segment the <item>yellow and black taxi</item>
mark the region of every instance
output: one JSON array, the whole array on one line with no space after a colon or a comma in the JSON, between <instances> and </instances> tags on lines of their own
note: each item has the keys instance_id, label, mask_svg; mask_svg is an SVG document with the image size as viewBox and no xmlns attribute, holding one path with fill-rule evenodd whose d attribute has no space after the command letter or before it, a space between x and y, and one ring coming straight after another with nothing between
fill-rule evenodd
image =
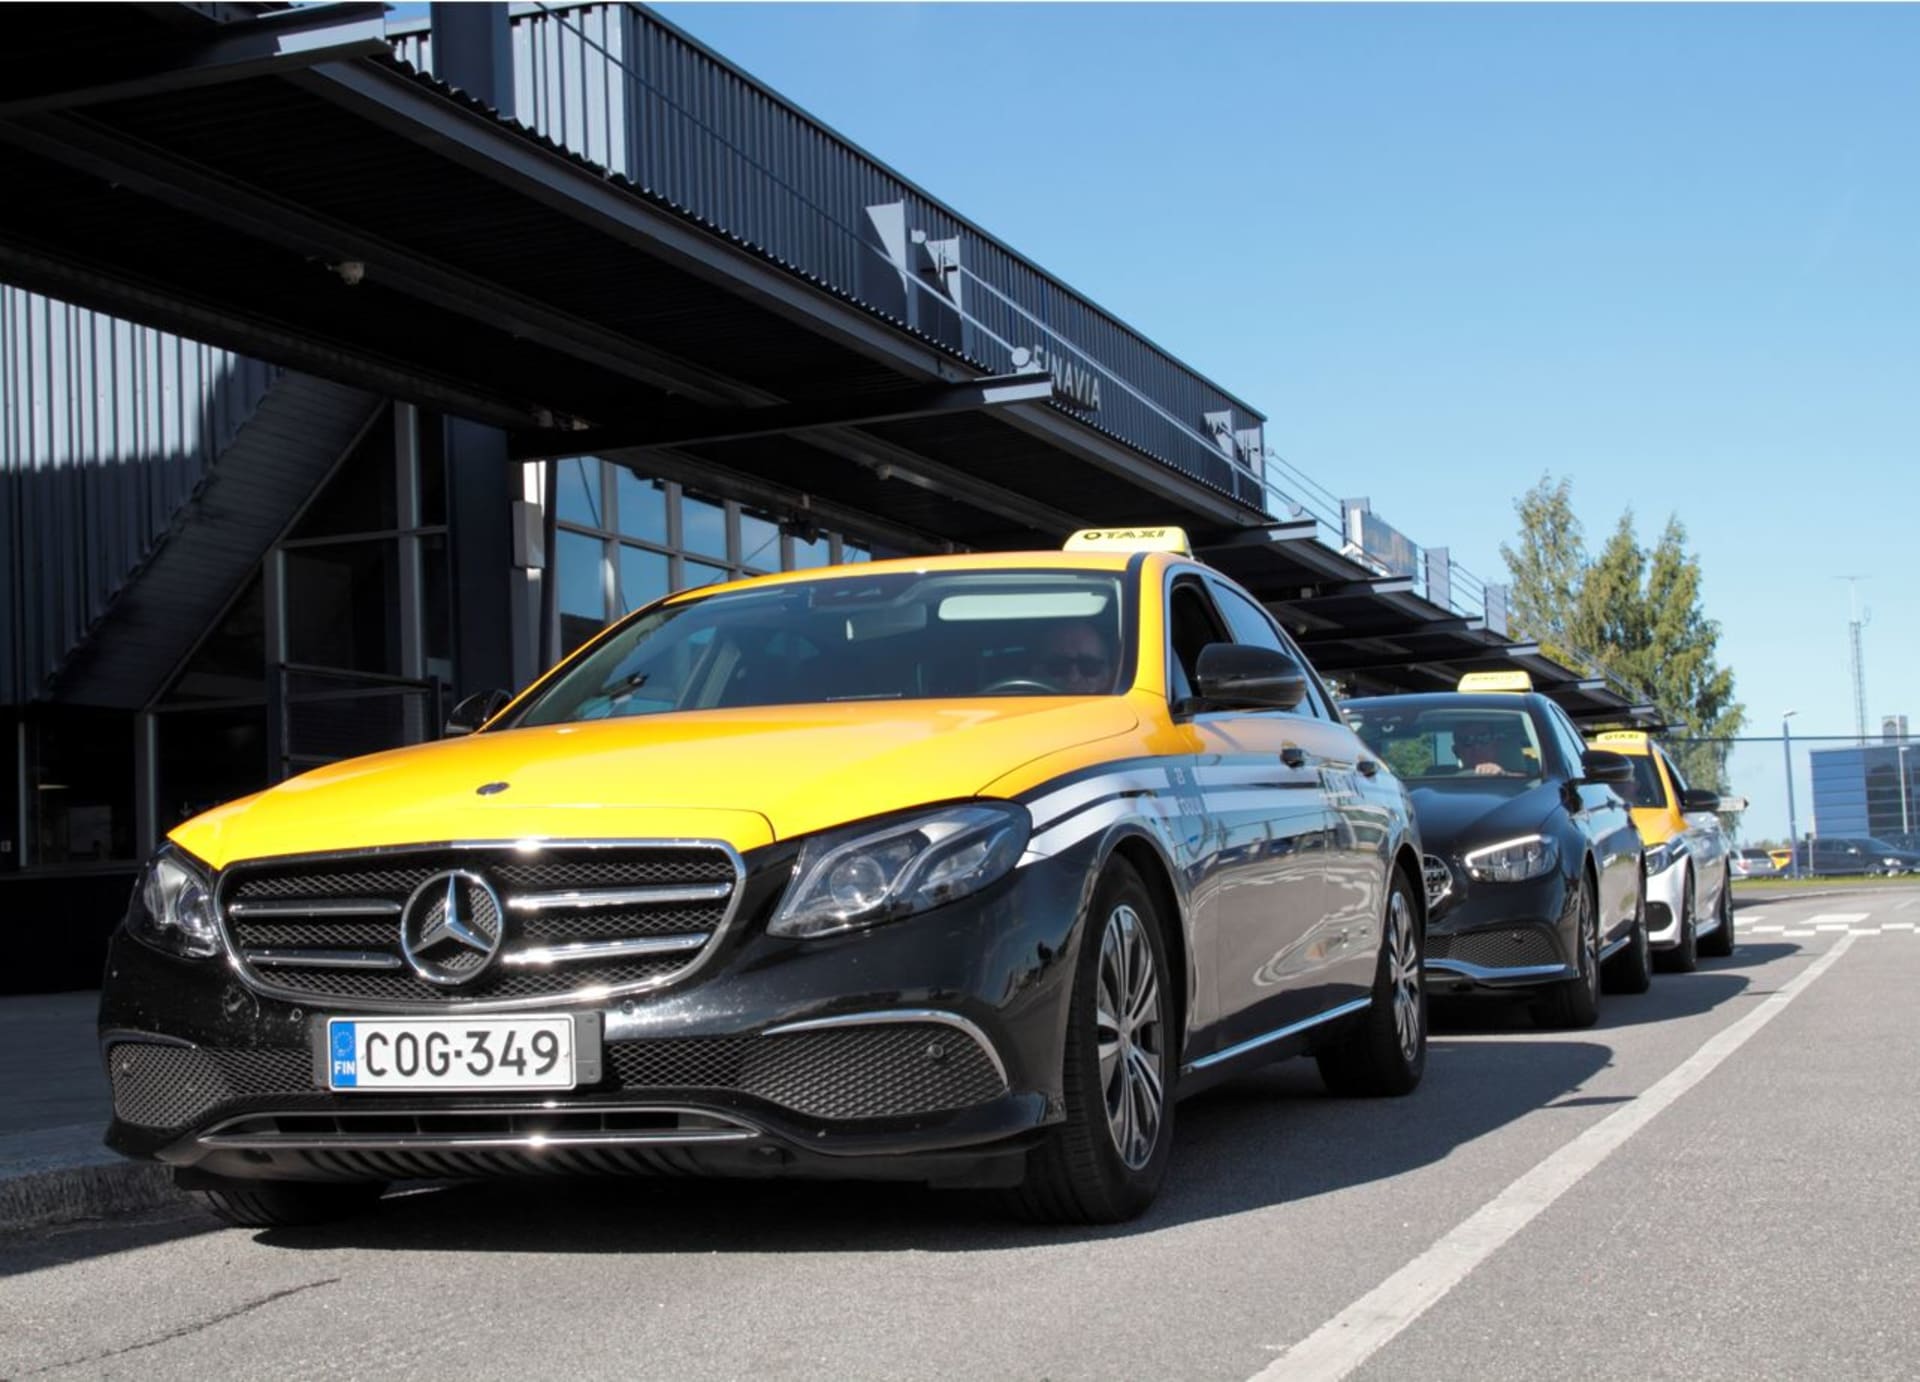
<instances>
[{"instance_id":1,"label":"yellow and black taxi","mask_svg":"<svg viewBox=\"0 0 1920 1382\"><path fill-rule=\"evenodd\" d=\"M1177 531L1078 534L1065 551L913 559L771 576L673 595L612 626L467 735L331 765L185 822L148 866L112 947L100 1014L117 1150L174 1164L178 1181L233 1223L307 1222L351 1211L390 1180L560 1171L879 1177L1008 1189L1029 1214L1063 1220L1119 1220L1147 1205L1166 1170L1177 1096L1275 1057L1312 1053L1336 1093L1402 1095L1419 1082L1427 1050L1419 847L1405 788L1347 727L1285 631L1246 592L1189 556Z\"/></svg>"},{"instance_id":2,"label":"yellow and black taxi","mask_svg":"<svg viewBox=\"0 0 1920 1382\"><path fill-rule=\"evenodd\" d=\"M1468 673L1455 691L1353 699L1344 703L1345 714L1370 750L1384 757L1409 786L1424 847L1424 881L1429 912L1427 971L1433 993L1532 993L1535 1016L1542 1025L1577 1029L1597 1020L1602 990L1645 992L1651 980L1650 939L1642 892L1641 844L1620 791L1631 780L1631 766L1614 752L1589 750L1563 708L1534 690L1525 671Z\"/></svg>"},{"instance_id":3,"label":"yellow and black taxi","mask_svg":"<svg viewBox=\"0 0 1920 1382\"><path fill-rule=\"evenodd\" d=\"M1691 787L1666 751L1644 730L1611 730L1594 735L1590 742L1597 748L1624 756L1633 768L1632 780L1621 786L1645 846L1649 921L1656 961L1663 970L1691 971L1700 956L1725 957L1734 953L1735 931L1731 890L1733 850L1717 814L1723 804L1716 793Z\"/></svg>"}]
</instances>

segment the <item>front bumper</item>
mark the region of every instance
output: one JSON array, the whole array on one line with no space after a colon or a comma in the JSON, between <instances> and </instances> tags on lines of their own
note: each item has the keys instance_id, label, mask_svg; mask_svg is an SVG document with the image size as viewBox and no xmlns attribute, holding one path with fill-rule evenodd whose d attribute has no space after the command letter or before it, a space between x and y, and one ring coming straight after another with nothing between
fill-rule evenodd
<instances>
[{"instance_id":1,"label":"front bumper","mask_svg":"<svg viewBox=\"0 0 1920 1382\"><path fill-rule=\"evenodd\" d=\"M984 893L919 917L806 943L767 938L762 914L741 916L722 953L684 984L620 1001L558 1001L541 1011L586 1013L601 1035L599 1078L565 1094L328 1092L319 1051L325 1018L367 1011L344 999L307 1006L257 993L225 962L175 960L119 933L112 942L99 1024L116 1110L106 1141L118 1151L196 1172L235 1177L385 1179L549 1172L653 1172L817 1175L982 1184L1011 1181L1041 1128L1060 1117L1062 1050L1086 863L1059 857L1026 866ZM416 1015L458 1016L458 1006L441 1004Z\"/></svg>"},{"instance_id":2,"label":"front bumper","mask_svg":"<svg viewBox=\"0 0 1920 1382\"><path fill-rule=\"evenodd\" d=\"M1681 944L1682 920L1688 909L1686 893L1689 871L1686 860L1682 858L1671 863L1659 872L1646 876L1646 899L1649 942L1654 950L1673 950Z\"/></svg>"},{"instance_id":3,"label":"front bumper","mask_svg":"<svg viewBox=\"0 0 1920 1382\"><path fill-rule=\"evenodd\" d=\"M1568 890L1559 872L1520 883L1476 883L1467 878L1463 869L1453 862L1448 893L1430 906L1424 969L1429 992L1438 995L1524 991L1577 977L1569 949Z\"/></svg>"}]
</instances>

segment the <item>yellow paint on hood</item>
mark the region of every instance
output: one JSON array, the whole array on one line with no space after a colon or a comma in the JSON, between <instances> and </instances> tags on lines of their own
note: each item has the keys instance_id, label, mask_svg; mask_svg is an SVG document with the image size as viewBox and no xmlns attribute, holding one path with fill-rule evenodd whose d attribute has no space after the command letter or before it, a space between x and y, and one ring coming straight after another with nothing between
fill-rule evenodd
<instances>
[{"instance_id":1,"label":"yellow paint on hood","mask_svg":"<svg viewBox=\"0 0 1920 1382\"><path fill-rule=\"evenodd\" d=\"M372 755L319 769L186 822L170 833L174 842L215 868L246 858L446 841L545 838L719 838L743 850L897 809L972 796L1022 764L1069 747L1128 733L1140 723L1125 697L856 702L746 708L639 717L486 733ZM481 796L480 787L502 781L507 787Z\"/></svg>"}]
</instances>

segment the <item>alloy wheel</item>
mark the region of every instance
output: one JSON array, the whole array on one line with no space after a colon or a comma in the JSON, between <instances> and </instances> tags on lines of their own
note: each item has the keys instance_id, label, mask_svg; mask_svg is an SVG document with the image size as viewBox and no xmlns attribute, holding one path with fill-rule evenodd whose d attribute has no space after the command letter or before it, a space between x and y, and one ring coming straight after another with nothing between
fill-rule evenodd
<instances>
[{"instance_id":1,"label":"alloy wheel","mask_svg":"<svg viewBox=\"0 0 1920 1382\"><path fill-rule=\"evenodd\" d=\"M1422 1037L1423 1021L1420 965L1416 932L1410 906L1404 893L1396 889L1391 894L1388 911L1388 935L1389 973L1396 1029L1402 1056L1411 1061L1417 1057Z\"/></svg>"},{"instance_id":2,"label":"alloy wheel","mask_svg":"<svg viewBox=\"0 0 1920 1382\"><path fill-rule=\"evenodd\" d=\"M1588 885L1583 881L1579 895L1580 916L1579 929L1583 975L1589 990L1597 1000L1600 991L1598 910Z\"/></svg>"},{"instance_id":3,"label":"alloy wheel","mask_svg":"<svg viewBox=\"0 0 1920 1382\"><path fill-rule=\"evenodd\" d=\"M1165 1095L1165 1043L1159 984L1151 942L1141 918L1131 905L1121 904L1109 915L1102 934L1098 973L1095 1024L1100 1076L1110 1132L1121 1159L1131 1170L1139 1170L1151 1159L1158 1140Z\"/></svg>"}]
</instances>

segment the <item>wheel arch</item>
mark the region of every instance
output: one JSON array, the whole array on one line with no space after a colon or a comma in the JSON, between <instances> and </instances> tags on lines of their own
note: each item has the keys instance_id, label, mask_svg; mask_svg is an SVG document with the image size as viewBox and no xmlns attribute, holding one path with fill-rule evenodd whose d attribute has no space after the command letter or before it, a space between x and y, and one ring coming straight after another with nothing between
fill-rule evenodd
<instances>
[{"instance_id":1,"label":"wheel arch","mask_svg":"<svg viewBox=\"0 0 1920 1382\"><path fill-rule=\"evenodd\" d=\"M1175 1030L1180 1033L1181 1060L1188 1042L1190 1016L1193 1011L1197 973L1185 901L1175 883L1175 870L1162 842L1143 829L1121 827L1105 839L1093 877L1097 878L1115 857L1124 859L1139 875L1164 917L1162 941L1170 970L1171 987L1176 1005Z\"/></svg>"}]
</instances>

